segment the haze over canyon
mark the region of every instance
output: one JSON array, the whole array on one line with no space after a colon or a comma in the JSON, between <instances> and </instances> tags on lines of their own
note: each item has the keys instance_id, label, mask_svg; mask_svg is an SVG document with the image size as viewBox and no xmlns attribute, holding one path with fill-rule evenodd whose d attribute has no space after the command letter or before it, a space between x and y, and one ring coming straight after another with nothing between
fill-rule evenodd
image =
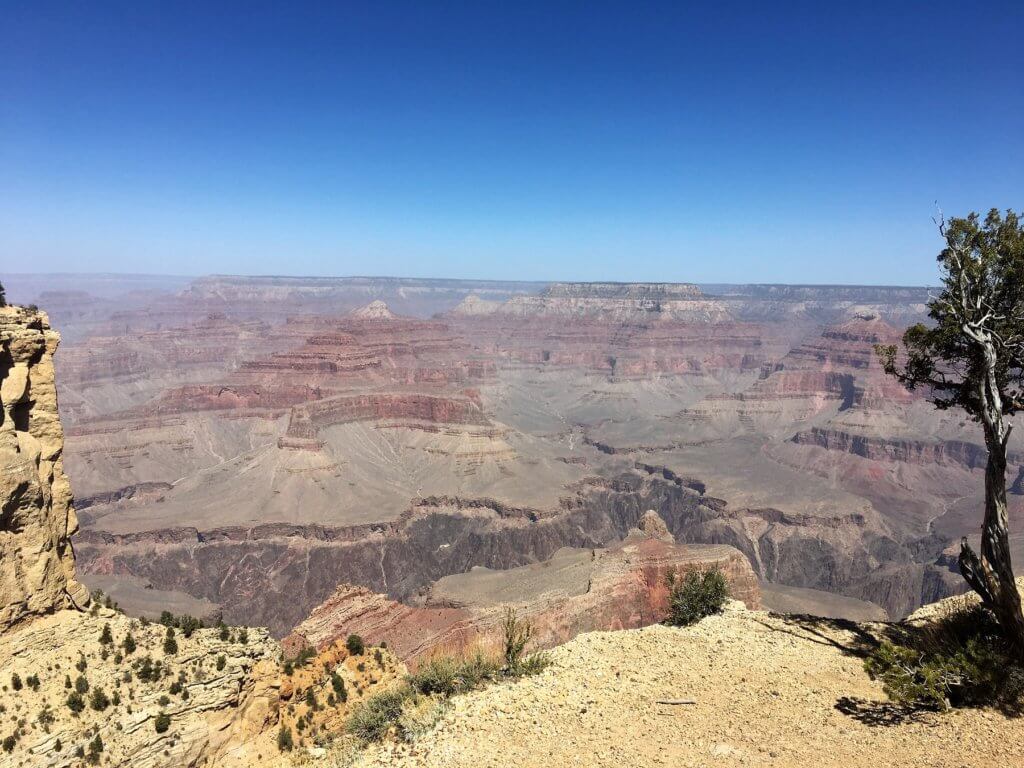
<instances>
[{"instance_id":1,"label":"haze over canyon","mask_svg":"<svg viewBox=\"0 0 1024 768\"><path fill-rule=\"evenodd\" d=\"M883 373L873 345L898 341L905 327L924 318L928 289L905 287L500 282L378 278L40 276L0 275L12 302L39 304L65 339L54 357L65 442L63 466L72 483L81 530L73 539L79 581L112 594L129 612L174 610L269 627L274 636L310 638L330 624L329 614L378 616L365 632L385 637L410 620L421 628L448 610L436 633L492 615L494 606L543 594L584 595L600 582L621 585L629 563L674 562L673 543L707 545L705 557L723 562L751 605L859 619L904 616L919 606L962 590L952 543L976 533L986 453L976 426L955 410L939 411ZM1018 435L1011 447L1011 520L1018 520L1024 492L1024 460ZM631 535L664 522L666 543L629 544ZM641 626L643 619L616 614L606 625ZM576 629L551 628L551 639L566 640Z\"/></svg>"}]
</instances>

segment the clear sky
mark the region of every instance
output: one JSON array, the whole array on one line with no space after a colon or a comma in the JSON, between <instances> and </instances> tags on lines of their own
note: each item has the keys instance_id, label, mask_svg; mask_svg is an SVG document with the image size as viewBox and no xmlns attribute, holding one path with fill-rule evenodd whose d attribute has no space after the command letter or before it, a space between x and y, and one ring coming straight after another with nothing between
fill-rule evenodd
<instances>
[{"instance_id":1,"label":"clear sky","mask_svg":"<svg viewBox=\"0 0 1024 768\"><path fill-rule=\"evenodd\" d=\"M523 2L298 3L66 2L0 0L0 272L89 271L334 275L355 274L514 279L596 279L920 284L934 282L938 240L931 220L937 202L947 214L1024 205L1024 2L812 2L689 3Z\"/></svg>"}]
</instances>

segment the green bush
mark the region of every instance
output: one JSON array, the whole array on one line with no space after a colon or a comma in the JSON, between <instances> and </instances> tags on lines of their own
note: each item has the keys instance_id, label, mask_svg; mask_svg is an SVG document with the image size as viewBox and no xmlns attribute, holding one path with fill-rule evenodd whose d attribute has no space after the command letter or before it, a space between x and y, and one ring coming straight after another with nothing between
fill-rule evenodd
<instances>
[{"instance_id":1,"label":"green bush","mask_svg":"<svg viewBox=\"0 0 1024 768\"><path fill-rule=\"evenodd\" d=\"M728 597L728 586L724 575L719 568L714 567L703 571L689 571L680 579L675 571L669 572L667 579L669 590L669 614L664 623L673 626L689 626L708 616L720 613Z\"/></svg>"},{"instance_id":2,"label":"green bush","mask_svg":"<svg viewBox=\"0 0 1024 768\"><path fill-rule=\"evenodd\" d=\"M80 675L75 682L75 691L80 694L85 694L89 689L89 684L86 678Z\"/></svg>"},{"instance_id":3,"label":"green bush","mask_svg":"<svg viewBox=\"0 0 1024 768\"><path fill-rule=\"evenodd\" d=\"M23 683L21 677L17 673L13 673L11 679L11 685L14 691L19 691L23 688Z\"/></svg>"},{"instance_id":4,"label":"green bush","mask_svg":"<svg viewBox=\"0 0 1024 768\"><path fill-rule=\"evenodd\" d=\"M406 684L397 688L384 691L369 697L360 703L353 711L346 724L346 730L355 737L365 742L381 740L392 727L396 726L406 701L416 696L415 691Z\"/></svg>"},{"instance_id":5,"label":"green bush","mask_svg":"<svg viewBox=\"0 0 1024 768\"><path fill-rule=\"evenodd\" d=\"M102 629L99 641L102 645L108 645L113 643L113 639L109 623L105 623Z\"/></svg>"},{"instance_id":6,"label":"green bush","mask_svg":"<svg viewBox=\"0 0 1024 768\"><path fill-rule=\"evenodd\" d=\"M156 733L165 733L169 728L171 723L171 719L170 715L162 711L155 717L154 726Z\"/></svg>"},{"instance_id":7,"label":"green bush","mask_svg":"<svg viewBox=\"0 0 1024 768\"><path fill-rule=\"evenodd\" d=\"M422 664L415 672L408 675L406 679L409 685L419 693L426 695L439 695L447 697L475 689L483 682L494 677L499 671L499 664L478 652L465 660L445 656L432 659Z\"/></svg>"},{"instance_id":8,"label":"green bush","mask_svg":"<svg viewBox=\"0 0 1024 768\"><path fill-rule=\"evenodd\" d=\"M292 733L290 729L286 726L282 725L279 731L277 741L279 751L285 752L293 749L294 745Z\"/></svg>"},{"instance_id":9,"label":"green bush","mask_svg":"<svg viewBox=\"0 0 1024 768\"><path fill-rule=\"evenodd\" d=\"M526 647L532 638L534 630L531 624L527 620L518 620L516 612L513 608L506 608L502 625L503 634L505 671L509 674L516 674Z\"/></svg>"},{"instance_id":10,"label":"green bush","mask_svg":"<svg viewBox=\"0 0 1024 768\"><path fill-rule=\"evenodd\" d=\"M77 692L73 692L68 695L66 701L67 707L74 713L81 713L85 708L85 702L81 694Z\"/></svg>"},{"instance_id":11,"label":"green bush","mask_svg":"<svg viewBox=\"0 0 1024 768\"><path fill-rule=\"evenodd\" d=\"M921 625L910 628L894 640L882 642L865 661L865 669L872 678L881 681L888 697L897 703L941 709L995 704L1017 710L1024 706L1024 669L1014 659L994 616L980 604L962 598L948 601L937 617Z\"/></svg>"},{"instance_id":12,"label":"green bush","mask_svg":"<svg viewBox=\"0 0 1024 768\"><path fill-rule=\"evenodd\" d=\"M106 694L101 687L98 686L93 688L89 702L91 709L98 711L102 711L109 707L110 703L109 697Z\"/></svg>"},{"instance_id":13,"label":"green bush","mask_svg":"<svg viewBox=\"0 0 1024 768\"><path fill-rule=\"evenodd\" d=\"M350 634L346 641L346 647L349 653L354 656L362 655L365 651L365 645L363 639L358 635Z\"/></svg>"},{"instance_id":14,"label":"green bush","mask_svg":"<svg viewBox=\"0 0 1024 768\"><path fill-rule=\"evenodd\" d=\"M347 701L348 695L345 681L335 672L331 674L331 683L334 693L339 701L343 703Z\"/></svg>"}]
</instances>

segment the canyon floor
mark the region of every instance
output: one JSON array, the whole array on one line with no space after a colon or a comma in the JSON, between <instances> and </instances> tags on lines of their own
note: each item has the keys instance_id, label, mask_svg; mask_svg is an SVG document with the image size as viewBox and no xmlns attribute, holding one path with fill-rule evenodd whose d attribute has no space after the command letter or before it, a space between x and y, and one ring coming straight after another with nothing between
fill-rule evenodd
<instances>
[{"instance_id":1,"label":"canyon floor","mask_svg":"<svg viewBox=\"0 0 1024 768\"><path fill-rule=\"evenodd\" d=\"M843 622L775 615L732 607L685 630L658 625L636 630L584 634L551 652L554 664L541 675L455 699L434 730L411 744L378 746L360 757L355 765L401 768L546 768L550 766L585 766L589 768L676 766L738 766L878 768L882 766L953 768L1024 765L1024 723L993 710L963 710L902 716L864 671L861 656L865 627ZM693 699L695 704L659 704L658 700Z\"/></svg>"}]
</instances>

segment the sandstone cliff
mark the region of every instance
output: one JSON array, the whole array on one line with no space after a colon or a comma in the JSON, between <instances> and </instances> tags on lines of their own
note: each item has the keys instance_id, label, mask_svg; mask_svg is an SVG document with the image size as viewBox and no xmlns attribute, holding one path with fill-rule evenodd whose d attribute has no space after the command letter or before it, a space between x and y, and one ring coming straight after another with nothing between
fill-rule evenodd
<instances>
[{"instance_id":1,"label":"sandstone cliff","mask_svg":"<svg viewBox=\"0 0 1024 768\"><path fill-rule=\"evenodd\" d=\"M69 482L63 468L63 434L58 414L53 359L60 335L50 328L47 316L39 311L13 306L0 307L0 504L0 632L61 608L88 603L88 591L74 579L74 560L69 537L78 529Z\"/></svg>"}]
</instances>

